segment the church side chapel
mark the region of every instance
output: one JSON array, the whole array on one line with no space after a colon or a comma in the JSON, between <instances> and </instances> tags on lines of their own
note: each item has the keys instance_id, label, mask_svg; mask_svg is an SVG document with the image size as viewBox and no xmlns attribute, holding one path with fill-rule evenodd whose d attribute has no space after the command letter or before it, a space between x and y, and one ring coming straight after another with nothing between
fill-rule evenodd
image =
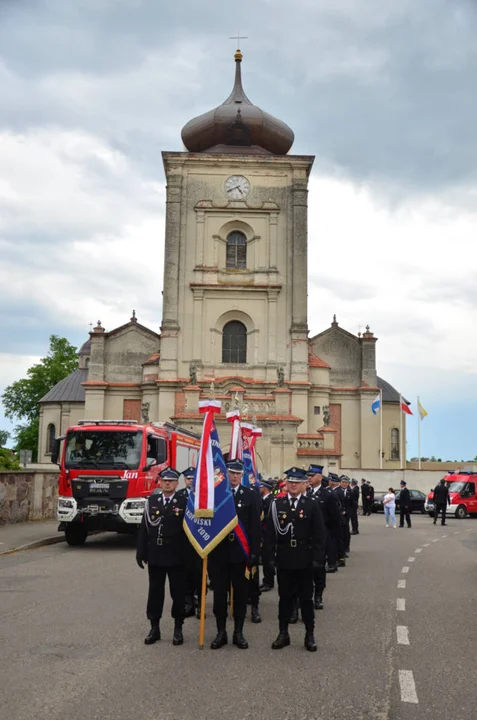
<instances>
[{"instance_id":1,"label":"church side chapel","mask_svg":"<svg viewBox=\"0 0 477 720\"><path fill-rule=\"evenodd\" d=\"M129 419L141 422L170 421L199 433L203 424L197 402L208 397L213 383L216 398L222 401L222 414L216 418L224 451L228 450L231 431L224 414L239 405L243 417L264 430L257 446L259 470L267 475L280 475L287 467L318 462L328 469L400 468L400 448L405 446L405 421L400 418L400 393L376 375L376 338L369 328L356 336L340 326L335 316L328 328L309 339L307 297L307 185L315 157L289 154L295 135L286 124L252 104L243 90L241 72L242 54L239 49L235 54L235 79L232 92L222 105L188 122L182 130L184 152L162 152L167 186L162 323L159 334L139 324L134 311L129 323L107 332L99 320L79 352L79 369L56 385L41 401L39 462L48 462L54 438L80 419ZM380 419L371 412L371 403L382 390L382 446L380 450Z\"/></svg>"}]
</instances>

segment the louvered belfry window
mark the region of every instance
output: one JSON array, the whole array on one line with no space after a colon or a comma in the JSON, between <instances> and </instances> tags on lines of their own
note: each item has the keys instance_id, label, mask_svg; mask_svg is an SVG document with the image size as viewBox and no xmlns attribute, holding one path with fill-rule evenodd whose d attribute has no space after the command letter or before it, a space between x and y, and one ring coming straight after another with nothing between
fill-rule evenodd
<instances>
[{"instance_id":1,"label":"louvered belfry window","mask_svg":"<svg viewBox=\"0 0 477 720\"><path fill-rule=\"evenodd\" d=\"M246 237L242 232L234 231L227 236L226 255L226 268L231 269L246 269L246 256L247 252Z\"/></svg>"},{"instance_id":2,"label":"louvered belfry window","mask_svg":"<svg viewBox=\"0 0 477 720\"><path fill-rule=\"evenodd\" d=\"M224 325L222 343L222 363L246 363L247 347L247 334L246 327L240 322L236 321L232 321Z\"/></svg>"}]
</instances>

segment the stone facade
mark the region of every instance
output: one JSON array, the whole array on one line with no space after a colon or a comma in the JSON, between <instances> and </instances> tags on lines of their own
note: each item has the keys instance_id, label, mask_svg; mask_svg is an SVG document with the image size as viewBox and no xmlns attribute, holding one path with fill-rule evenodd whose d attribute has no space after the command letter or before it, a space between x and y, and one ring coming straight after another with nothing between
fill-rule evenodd
<instances>
[{"instance_id":1,"label":"stone facade","mask_svg":"<svg viewBox=\"0 0 477 720\"><path fill-rule=\"evenodd\" d=\"M0 525L40 519L53 519L56 515L56 507L58 476L58 472L38 472L25 470L12 472L0 471Z\"/></svg>"}]
</instances>

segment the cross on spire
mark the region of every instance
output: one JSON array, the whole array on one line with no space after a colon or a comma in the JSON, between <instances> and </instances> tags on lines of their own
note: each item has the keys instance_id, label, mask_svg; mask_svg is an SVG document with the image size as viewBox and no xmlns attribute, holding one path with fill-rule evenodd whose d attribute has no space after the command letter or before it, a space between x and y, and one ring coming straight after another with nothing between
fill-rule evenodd
<instances>
[{"instance_id":1,"label":"cross on spire","mask_svg":"<svg viewBox=\"0 0 477 720\"><path fill-rule=\"evenodd\" d=\"M229 39L232 39L237 40L238 46L239 49L240 47L240 40L243 39L248 39L248 37L246 36L240 36L240 32L238 29L238 33L237 36L230 36Z\"/></svg>"}]
</instances>

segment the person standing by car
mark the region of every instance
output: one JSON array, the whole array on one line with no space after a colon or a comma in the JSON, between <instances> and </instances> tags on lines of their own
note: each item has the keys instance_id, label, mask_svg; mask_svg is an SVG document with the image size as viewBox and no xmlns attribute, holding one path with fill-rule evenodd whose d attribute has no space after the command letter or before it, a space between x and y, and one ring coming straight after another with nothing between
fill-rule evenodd
<instances>
[{"instance_id":1,"label":"person standing by car","mask_svg":"<svg viewBox=\"0 0 477 720\"><path fill-rule=\"evenodd\" d=\"M371 484L369 480L367 481L369 494L368 497L368 515L371 515L371 513L373 506L375 493L374 488Z\"/></svg>"},{"instance_id":2,"label":"person standing by car","mask_svg":"<svg viewBox=\"0 0 477 720\"><path fill-rule=\"evenodd\" d=\"M369 486L363 477L361 480L361 485L362 507L362 512L363 516L370 515L369 500Z\"/></svg>"},{"instance_id":3,"label":"person standing by car","mask_svg":"<svg viewBox=\"0 0 477 720\"><path fill-rule=\"evenodd\" d=\"M388 493L384 496L383 501L384 512L385 512L386 527L390 527L390 522L392 522L392 527L396 530L395 505L395 493L392 487L388 489Z\"/></svg>"},{"instance_id":4,"label":"person standing by car","mask_svg":"<svg viewBox=\"0 0 477 720\"><path fill-rule=\"evenodd\" d=\"M399 499L400 511L400 528L404 528L404 518L406 519L407 527L411 528L410 510L411 508L411 499L409 490L408 490L406 481L402 480L400 483L400 487L401 487Z\"/></svg>"},{"instance_id":5,"label":"person standing by car","mask_svg":"<svg viewBox=\"0 0 477 720\"><path fill-rule=\"evenodd\" d=\"M444 478L443 478L433 491L434 505L434 520L433 524L436 524L440 511L441 513L441 524L442 526L446 525L446 509L448 504L451 504L448 487Z\"/></svg>"}]
</instances>

